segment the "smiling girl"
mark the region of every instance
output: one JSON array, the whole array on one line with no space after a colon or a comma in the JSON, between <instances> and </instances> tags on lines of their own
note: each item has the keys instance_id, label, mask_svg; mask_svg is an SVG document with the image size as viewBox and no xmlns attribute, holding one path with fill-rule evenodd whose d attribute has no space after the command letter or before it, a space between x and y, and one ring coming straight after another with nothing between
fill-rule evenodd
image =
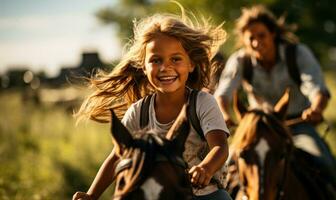
<instances>
[{"instance_id":1,"label":"smiling girl","mask_svg":"<svg viewBox=\"0 0 336 200\"><path fill-rule=\"evenodd\" d=\"M210 61L220 45L224 42L226 34L221 25L216 28L207 23L194 25L185 15L179 16L164 14L158 14L145 18L134 25L134 38L129 49L120 62L111 73L98 75L98 77L92 80L92 86L97 90L85 100L77 114L81 118L88 118L101 122L110 122L110 109L114 109L116 113L123 117L122 122L132 133L140 130L140 109L145 96L152 94L150 99L148 128L154 130L159 134L165 134L169 129L180 112L183 105L189 101L189 95L192 90L207 86ZM191 179L197 199L231 199L218 184L210 182L211 178L216 179L218 183L223 180L223 166L228 154L227 138L229 134L220 110L215 100L210 94L200 91L197 96L197 105L196 110L199 121L204 134L205 140L200 137L192 127L185 146L184 158L188 164ZM114 169L119 158L113 149L102 165L88 192L77 192L72 199L97 199L113 181ZM202 157L198 154L205 149L209 149ZM128 111L124 114L127 107Z\"/></svg>"}]
</instances>

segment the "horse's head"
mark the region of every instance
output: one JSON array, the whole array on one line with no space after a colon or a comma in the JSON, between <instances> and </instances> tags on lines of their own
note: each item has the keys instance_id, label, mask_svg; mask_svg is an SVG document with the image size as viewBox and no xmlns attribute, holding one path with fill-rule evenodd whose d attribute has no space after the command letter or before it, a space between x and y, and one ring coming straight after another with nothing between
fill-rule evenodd
<instances>
[{"instance_id":1,"label":"horse's head","mask_svg":"<svg viewBox=\"0 0 336 200\"><path fill-rule=\"evenodd\" d=\"M277 195L281 195L286 173L288 161L292 145L292 140L290 135L286 128L283 125L282 120L284 119L289 99L288 90L275 106L273 111L255 110L251 110L247 111L241 104L235 104L237 105L235 110L240 121L235 133L231 148L233 148L238 158L239 177L242 188L240 189L248 199L256 200L261 199L276 199Z\"/></svg>"},{"instance_id":2,"label":"horse's head","mask_svg":"<svg viewBox=\"0 0 336 200\"><path fill-rule=\"evenodd\" d=\"M120 156L120 160L115 169L116 182L114 199L160 200L167 199L191 199L192 195L191 185L186 170L187 166L182 157L185 142L189 133L190 127L189 122L186 116L186 106L184 106L179 116L167 134L165 138L145 130L137 137L133 137L114 114L112 110L112 125L111 130L113 141L115 146L116 152Z\"/></svg>"}]
</instances>

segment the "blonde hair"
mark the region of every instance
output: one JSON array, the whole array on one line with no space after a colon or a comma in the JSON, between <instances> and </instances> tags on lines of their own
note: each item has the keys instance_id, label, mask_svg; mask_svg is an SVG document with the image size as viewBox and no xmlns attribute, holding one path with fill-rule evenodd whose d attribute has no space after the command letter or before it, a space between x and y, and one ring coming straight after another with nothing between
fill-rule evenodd
<instances>
[{"instance_id":1,"label":"blonde hair","mask_svg":"<svg viewBox=\"0 0 336 200\"><path fill-rule=\"evenodd\" d=\"M258 22L263 23L267 27L269 31L275 33L276 37L275 38L276 42L281 42L296 43L298 42L298 38L293 32L296 28L295 24L290 26L285 23L285 17L283 16L277 19L272 12L268 10L265 6L261 5L256 5L249 8L242 8L242 12L241 16L237 19L235 28L235 32L238 36L237 46L240 47L243 45L243 34L246 29L253 23Z\"/></svg>"},{"instance_id":2,"label":"blonde hair","mask_svg":"<svg viewBox=\"0 0 336 200\"><path fill-rule=\"evenodd\" d=\"M128 45L129 47L119 63L111 73L100 73L91 79L91 86L95 91L85 99L76 115L79 120L83 118L90 119L100 122L110 122L110 114L109 109L113 109L120 118L131 104L154 91L143 71L146 46L146 44L159 34L164 34L178 39L188 54L192 62L195 66L195 70L190 74L187 81L187 85L192 88L199 89L208 85L210 60L224 41L226 37L226 33L223 29L221 24L215 27L210 25L206 19L202 18L202 23L198 22L193 14L194 22L185 13L182 7L182 16L167 14L158 14L145 18L138 22L134 20L134 37Z\"/></svg>"}]
</instances>

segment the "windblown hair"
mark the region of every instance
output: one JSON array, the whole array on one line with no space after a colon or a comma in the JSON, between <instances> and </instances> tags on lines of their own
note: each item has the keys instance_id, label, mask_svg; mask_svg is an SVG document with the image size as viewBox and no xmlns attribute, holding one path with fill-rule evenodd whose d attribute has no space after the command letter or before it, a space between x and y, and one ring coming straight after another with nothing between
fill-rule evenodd
<instances>
[{"instance_id":1,"label":"windblown hair","mask_svg":"<svg viewBox=\"0 0 336 200\"><path fill-rule=\"evenodd\" d=\"M225 41L226 33L222 28L222 24L215 26L210 25L209 20L202 18L201 22L197 21L194 15L186 15L181 5L182 12L181 16L169 14L157 14L143 19L138 22L134 20L134 37L126 46L126 52L122 57L120 63L109 73L99 73L91 79L91 87L95 90L92 94L86 98L76 115L79 119L91 119L100 122L110 122L110 113L109 109L113 109L119 118L121 117L130 105L145 96L154 92L154 90L143 71L144 65L146 45L148 43L159 34L167 35L178 39L187 53L195 67L194 71L190 73L186 85L192 88L199 89L208 85L209 79L210 61L218 49L221 44Z\"/></svg>"},{"instance_id":2,"label":"windblown hair","mask_svg":"<svg viewBox=\"0 0 336 200\"><path fill-rule=\"evenodd\" d=\"M222 71L224 70L226 62L226 60L223 54L219 52L212 58L211 62L210 79L209 83L207 88L208 88L211 94L213 94L218 85Z\"/></svg>"},{"instance_id":3,"label":"windblown hair","mask_svg":"<svg viewBox=\"0 0 336 200\"><path fill-rule=\"evenodd\" d=\"M237 19L236 24L235 31L238 36L237 46L240 47L243 45L243 35L244 31L248 28L248 26L256 22L262 23L267 27L269 31L275 33L275 37L276 43L280 42L297 43L299 38L292 32L297 28L293 25L289 26L290 25L285 24L285 17L283 16L277 19L272 12L268 10L265 6L261 5L256 5L249 8L243 8L241 16Z\"/></svg>"}]
</instances>

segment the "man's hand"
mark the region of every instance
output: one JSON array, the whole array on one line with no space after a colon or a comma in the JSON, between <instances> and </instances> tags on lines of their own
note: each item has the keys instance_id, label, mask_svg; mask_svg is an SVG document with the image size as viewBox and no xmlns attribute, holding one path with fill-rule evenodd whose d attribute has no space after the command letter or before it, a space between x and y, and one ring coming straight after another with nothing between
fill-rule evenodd
<instances>
[{"instance_id":1,"label":"man's hand","mask_svg":"<svg viewBox=\"0 0 336 200\"><path fill-rule=\"evenodd\" d=\"M314 125L316 125L322 122L323 120L322 110L316 109L315 110L310 107L310 108L307 109L303 111L302 116L301 114L302 119Z\"/></svg>"}]
</instances>

